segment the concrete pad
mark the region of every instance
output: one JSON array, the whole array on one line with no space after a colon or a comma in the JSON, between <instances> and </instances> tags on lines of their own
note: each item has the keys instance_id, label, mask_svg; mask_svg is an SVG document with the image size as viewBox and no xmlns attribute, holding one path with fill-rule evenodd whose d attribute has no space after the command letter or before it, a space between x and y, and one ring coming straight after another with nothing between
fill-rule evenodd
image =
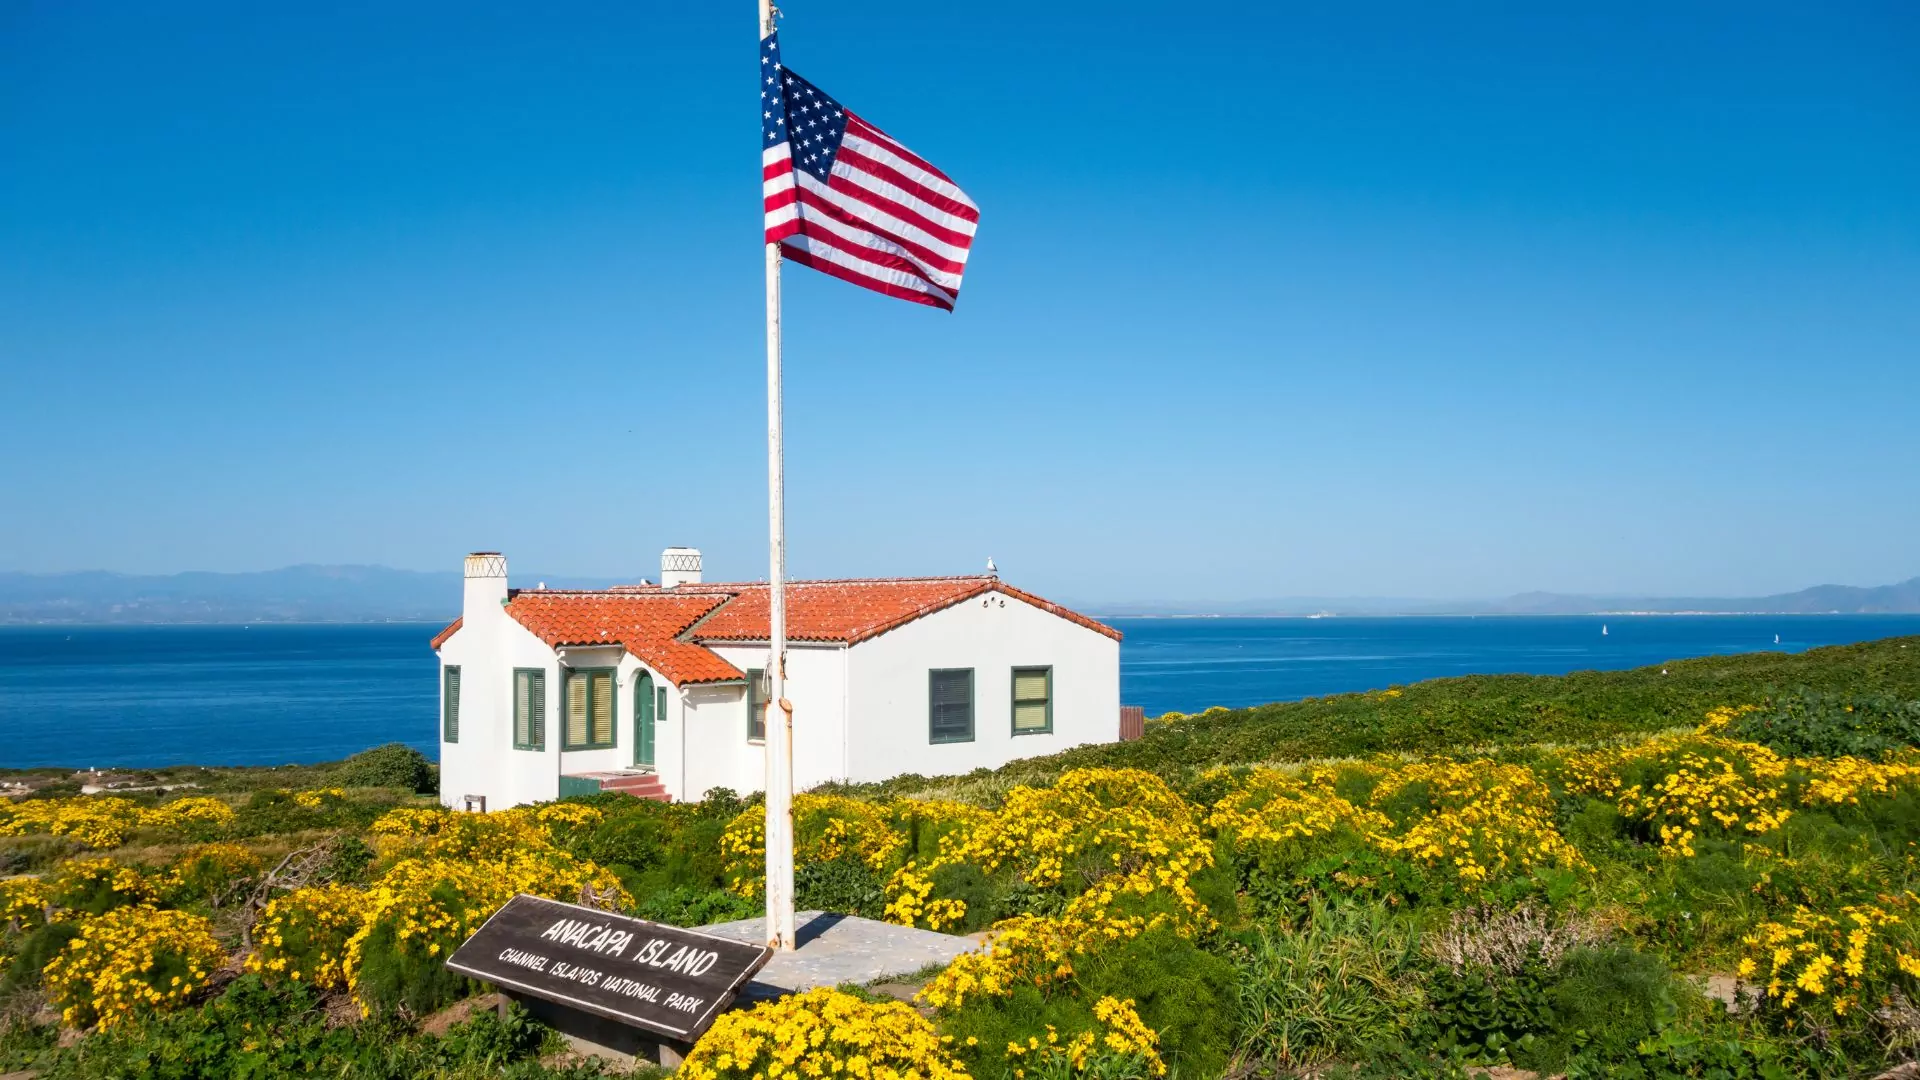
<instances>
[{"instance_id":1,"label":"concrete pad","mask_svg":"<svg viewBox=\"0 0 1920 1080\"><path fill-rule=\"evenodd\" d=\"M943 965L982 946L974 939L852 916L810 911L796 913L796 950L775 955L737 997L742 1004L749 1004L808 989L845 984L867 985L888 978L911 974L931 965ZM765 918L757 918L698 927L701 932L759 945L765 941Z\"/></svg>"}]
</instances>

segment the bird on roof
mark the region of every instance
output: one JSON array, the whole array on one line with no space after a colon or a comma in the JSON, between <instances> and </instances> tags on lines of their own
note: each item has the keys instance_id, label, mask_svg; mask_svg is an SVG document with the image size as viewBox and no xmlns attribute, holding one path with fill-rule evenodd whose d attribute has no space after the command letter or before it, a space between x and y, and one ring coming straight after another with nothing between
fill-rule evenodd
<instances>
[{"instance_id":1,"label":"bird on roof","mask_svg":"<svg viewBox=\"0 0 1920 1080\"><path fill-rule=\"evenodd\" d=\"M986 570L990 574L997 574L997 568L993 559L990 556L987 560Z\"/></svg>"}]
</instances>

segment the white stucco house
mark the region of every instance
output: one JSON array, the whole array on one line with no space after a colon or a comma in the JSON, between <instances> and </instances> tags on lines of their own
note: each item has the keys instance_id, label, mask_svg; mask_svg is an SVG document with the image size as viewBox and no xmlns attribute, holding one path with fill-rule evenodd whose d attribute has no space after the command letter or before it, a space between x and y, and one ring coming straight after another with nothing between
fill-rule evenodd
<instances>
[{"instance_id":1,"label":"white stucco house","mask_svg":"<svg viewBox=\"0 0 1920 1080\"><path fill-rule=\"evenodd\" d=\"M441 665L440 791L448 807L488 810L598 790L621 790L653 798L697 799L716 786L747 792L765 788L763 729L769 646L769 589L765 583L703 583L697 550L671 547L662 556L661 583L588 591L508 588L506 558L483 552L466 557L463 615L431 640ZM1006 584L992 573L980 576L800 581L788 585L788 699L794 708L794 781L797 791L831 780L876 781L904 773L953 774L1119 737L1119 631Z\"/></svg>"}]
</instances>

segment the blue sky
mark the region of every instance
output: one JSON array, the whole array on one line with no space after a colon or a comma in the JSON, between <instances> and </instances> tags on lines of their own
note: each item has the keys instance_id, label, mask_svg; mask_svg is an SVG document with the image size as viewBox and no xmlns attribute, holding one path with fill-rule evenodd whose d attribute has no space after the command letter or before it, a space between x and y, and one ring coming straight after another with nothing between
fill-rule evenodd
<instances>
[{"instance_id":1,"label":"blue sky","mask_svg":"<svg viewBox=\"0 0 1920 1080\"><path fill-rule=\"evenodd\" d=\"M983 222L956 315L891 301L796 268L786 278L791 568L805 576L974 571L991 554L1011 580L1069 599L1197 599L1292 595L1487 596L1522 590L1750 594L1831 581L1874 585L1920 572L1920 16L1910 4L1611 4L1565 14L1520 4L979 3L937 6L792 0L781 41L793 67L945 169L982 205ZM0 3L0 569L241 570L320 561L452 569L467 549L500 548L526 572L652 577L663 545L697 544L718 577L764 575L763 337L753 13L740 1L691 5Z\"/></svg>"}]
</instances>

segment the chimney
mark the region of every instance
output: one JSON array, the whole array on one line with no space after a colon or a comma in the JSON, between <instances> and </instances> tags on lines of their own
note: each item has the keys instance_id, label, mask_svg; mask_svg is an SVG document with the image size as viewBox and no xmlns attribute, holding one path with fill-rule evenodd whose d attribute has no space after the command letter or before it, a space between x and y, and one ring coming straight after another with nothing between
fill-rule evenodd
<instances>
[{"instance_id":1,"label":"chimney","mask_svg":"<svg viewBox=\"0 0 1920 1080\"><path fill-rule=\"evenodd\" d=\"M508 596L506 558L498 552L475 552L465 557L463 618L470 622L480 617L489 610L496 612Z\"/></svg>"},{"instance_id":2,"label":"chimney","mask_svg":"<svg viewBox=\"0 0 1920 1080\"><path fill-rule=\"evenodd\" d=\"M702 567L701 554L697 548L675 546L666 548L661 554L661 588L671 589L684 584L699 584L702 580Z\"/></svg>"}]
</instances>

